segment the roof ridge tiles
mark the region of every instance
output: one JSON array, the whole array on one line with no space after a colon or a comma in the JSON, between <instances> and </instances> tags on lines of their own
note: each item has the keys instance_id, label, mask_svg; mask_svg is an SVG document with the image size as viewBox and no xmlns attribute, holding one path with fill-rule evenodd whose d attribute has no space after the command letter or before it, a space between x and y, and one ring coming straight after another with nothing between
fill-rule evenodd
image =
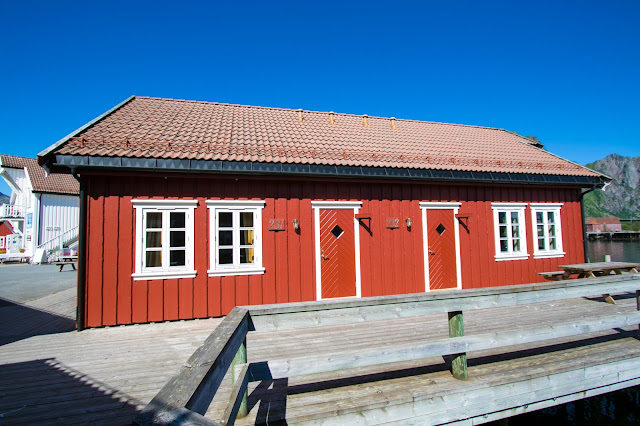
<instances>
[{"instance_id":1,"label":"roof ridge tiles","mask_svg":"<svg viewBox=\"0 0 640 426\"><path fill-rule=\"evenodd\" d=\"M370 119L375 119L392 120L403 122L408 122L434 124L474 128L503 131L517 135L516 133L502 128L468 124L445 122L432 121L428 120L411 119L363 114L344 113L332 111L309 110L301 108L274 107L255 105L236 104L230 103L211 101L188 100L168 98L143 96L135 96L134 99L141 99L161 101L180 102L190 102L203 104L224 106L231 107L256 109L260 109L276 111L299 112L301 109L303 113L322 114L334 114L334 116L338 116L355 117L360 118L365 115Z\"/></svg>"}]
</instances>

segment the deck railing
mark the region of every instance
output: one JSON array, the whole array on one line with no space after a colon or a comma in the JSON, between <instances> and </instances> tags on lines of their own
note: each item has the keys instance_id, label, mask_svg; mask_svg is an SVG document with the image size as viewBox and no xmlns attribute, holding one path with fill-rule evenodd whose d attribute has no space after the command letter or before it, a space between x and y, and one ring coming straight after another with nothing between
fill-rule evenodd
<instances>
[{"instance_id":1,"label":"deck railing","mask_svg":"<svg viewBox=\"0 0 640 426\"><path fill-rule=\"evenodd\" d=\"M464 336L463 311L513 306L634 291L640 311L640 273L623 275L562 281L547 283L432 293L275 305L253 306L245 308L236 307L222 322L181 368L180 372L169 381L133 422L139 425L173 424L177 422L192 421L207 425L230 424L247 413L247 386L250 376L252 381L290 377L447 355L451 356L451 369L453 377L465 381L468 375L466 359L467 352L498 348L588 333L640 324L640 312L621 313L546 326L534 326L501 333L488 333ZM423 315L447 312L449 324L449 337L403 346L396 345L371 349L346 350L326 356L315 355L284 360L271 360L264 364L247 364L246 351L246 335L253 330L275 330L361 322ZM233 383L227 408L221 419L209 419L204 416L225 375L231 367Z\"/></svg>"},{"instance_id":2,"label":"deck railing","mask_svg":"<svg viewBox=\"0 0 640 426\"><path fill-rule=\"evenodd\" d=\"M3 204L0 208L0 219L24 219L24 212L21 206L17 205L9 204Z\"/></svg>"}]
</instances>

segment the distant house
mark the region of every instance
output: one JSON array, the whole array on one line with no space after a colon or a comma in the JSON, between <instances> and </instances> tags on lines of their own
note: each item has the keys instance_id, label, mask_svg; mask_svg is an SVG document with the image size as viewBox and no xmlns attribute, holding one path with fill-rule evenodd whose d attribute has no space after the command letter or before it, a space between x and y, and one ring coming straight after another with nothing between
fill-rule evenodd
<instances>
[{"instance_id":1,"label":"distant house","mask_svg":"<svg viewBox=\"0 0 640 426\"><path fill-rule=\"evenodd\" d=\"M608 232L622 232L622 227L620 219L616 217L604 217L602 218L586 218L585 221L587 232L593 232L597 233Z\"/></svg>"},{"instance_id":2,"label":"distant house","mask_svg":"<svg viewBox=\"0 0 640 426\"><path fill-rule=\"evenodd\" d=\"M5 250L4 257L32 257L38 248L45 254L63 245L77 240L79 211L79 184L71 175L54 173L47 176L44 169L38 165L36 159L0 154L0 175L12 190L9 203L0 206L0 221L10 226L11 234L5 236Z\"/></svg>"},{"instance_id":3,"label":"distant house","mask_svg":"<svg viewBox=\"0 0 640 426\"><path fill-rule=\"evenodd\" d=\"M0 221L0 254L6 254L7 250L12 244L11 237L14 233L9 222L4 221Z\"/></svg>"},{"instance_id":4,"label":"distant house","mask_svg":"<svg viewBox=\"0 0 640 426\"><path fill-rule=\"evenodd\" d=\"M79 271L79 328L226 315L235 305L263 304L410 293L528 283L542 280L536 273L556 269L559 264L584 263L581 205L582 190L600 187L611 179L540 149L539 143L502 129L320 112L150 98L132 97L40 153L38 162L51 171L74 173L81 180L81 247Z\"/></svg>"}]
</instances>

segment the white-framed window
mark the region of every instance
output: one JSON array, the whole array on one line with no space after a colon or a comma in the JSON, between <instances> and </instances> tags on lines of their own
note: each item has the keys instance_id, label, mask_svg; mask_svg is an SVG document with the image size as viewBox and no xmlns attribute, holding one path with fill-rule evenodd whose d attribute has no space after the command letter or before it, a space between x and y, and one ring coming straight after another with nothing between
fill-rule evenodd
<instances>
[{"instance_id":1,"label":"white-framed window","mask_svg":"<svg viewBox=\"0 0 640 426\"><path fill-rule=\"evenodd\" d=\"M135 243L136 256L135 263L135 271L132 275L135 280L175 278L191 278L197 276L194 267L194 210L197 205L197 200L163 200L133 199L132 203L136 214L135 219L136 224Z\"/></svg>"},{"instance_id":2,"label":"white-framed window","mask_svg":"<svg viewBox=\"0 0 640 426\"><path fill-rule=\"evenodd\" d=\"M537 204L531 203L531 208L534 245L534 258L556 257L560 257L564 256L562 245L562 238L560 212L562 204L543 203Z\"/></svg>"},{"instance_id":3,"label":"white-framed window","mask_svg":"<svg viewBox=\"0 0 640 426\"><path fill-rule=\"evenodd\" d=\"M4 249L5 247L5 238L4 236L0 236L0 249Z\"/></svg>"},{"instance_id":4,"label":"white-framed window","mask_svg":"<svg viewBox=\"0 0 640 426\"><path fill-rule=\"evenodd\" d=\"M494 230L496 254L495 260L514 260L527 259L529 256L527 252L526 230L524 213L527 203L492 203L492 207L494 216Z\"/></svg>"},{"instance_id":5,"label":"white-framed window","mask_svg":"<svg viewBox=\"0 0 640 426\"><path fill-rule=\"evenodd\" d=\"M260 274L265 272L262 262L262 211L265 201L243 200L210 200L206 202L210 212L210 268L207 273L211 276L243 275Z\"/></svg>"}]
</instances>

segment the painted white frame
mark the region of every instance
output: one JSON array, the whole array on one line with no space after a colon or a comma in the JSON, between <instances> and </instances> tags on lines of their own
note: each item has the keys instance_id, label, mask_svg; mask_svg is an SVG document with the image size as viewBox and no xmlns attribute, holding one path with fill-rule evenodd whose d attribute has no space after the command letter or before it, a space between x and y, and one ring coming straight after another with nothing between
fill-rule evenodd
<instances>
[{"instance_id":1,"label":"painted white frame","mask_svg":"<svg viewBox=\"0 0 640 426\"><path fill-rule=\"evenodd\" d=\"M564 203L531 203L532 234L534 253L534 258L553 258L564 257L566 253L563 251L563 247L561 223L561 208ZM545 228L547 225L547 218L546 213L551 212L555 214L556 240L556 250L540 250L538 247L538 237L536 214L537 212L541 212L545 213ZM545 243L548 247L548 235L545 229Z\"/></svg>"},{"instance_id":2,"label":"painted white frame","mask_svg":"<svg viewBox=\"0 0 640 426\"><path fill-rule=\"evenodd\" d=\"M527 203L492 203L494 222L495 261L522 260L529 259L527 238L526 231L526 227L525 210L527 206ZM517 212L519 216L519 222L521 245L521 251L517 252L502 253L500 249L499 226L499 212L505 212L509 213L513 212ZM510 234L511 232L510 226L508 230Z\"/></svg>"},{"instance_id":3,"label":"painted white frame","mask_svg":"<svg viewBox=\"0 0 640 426\"><path fill-rule=\"evenodd\" d=\"M248 275L265 274L265 269L263 262L262 231L262 211L265 206L265 200L207 200L206 204L209 211L209 227L210 231L209 238L209 268L207 272L209 276L227 276ZM254 219L254 264L240 264L234 261L234 264L230 266L221 266L217 264L218 250L218 246L217 242L218 234L218 222L216 219L218 212L252 212ZM238 236L234 226L233 241L234 252L239 245Z\"/></svg>"},{"instance_id":4,"label":"painted white frame","mask_svg":"<svg viewBox=\"0 0 640 426\"><path fill-rule=\"evenodd\" d=\"M355 263L356 281L356 298L362 297L361 290L361 276L360 253L360 245L359 224L355 216L359 211L362 206L362 202L346 201L312 201L311 204L313 209L314 217L315 251L316 281L316 300L322 300L321 265L320 230L320 209L353 209Z\"/></svg>"},{"instance_id":5,"label":"painted white frame","mask_svg":"<svg viewBox=\"0 0 640 426\"><path fill-rule=\"evenodd\" d=\"M456 216L460 208L461 204L460 202L421 202L419 203L422 215L423 241L424 268L425 278L425 292L430 292L429 261L429 247L427 227L427 210L453 210L455 244L456 246L456 269L457 289L462 289L461 268L460 243L459 224L459 220Z\"/></svg>"},{"instance_id":6,"label":"painted white frame","mask_svg":"<svg viewBox=\"0 0 640 426\"><path fill-rule=\"evenodd\" d=\"M196 276L197 272L194 268L194 211L197 206L198 200L165 200L143 199L131 199L135 213L135 232L134 236L135 244L135 271L132 275L134 281L143 280L185 278L192 278ZM144 243L145 239L143 221L146 211L175 212L185 212L185 266L164 266L160 268L144 268ZM168 241L168 233L163 232L163 252L165 249L165 245ZM163 218L163 230L165 222Z\"/></svg>"}]
</instances>

